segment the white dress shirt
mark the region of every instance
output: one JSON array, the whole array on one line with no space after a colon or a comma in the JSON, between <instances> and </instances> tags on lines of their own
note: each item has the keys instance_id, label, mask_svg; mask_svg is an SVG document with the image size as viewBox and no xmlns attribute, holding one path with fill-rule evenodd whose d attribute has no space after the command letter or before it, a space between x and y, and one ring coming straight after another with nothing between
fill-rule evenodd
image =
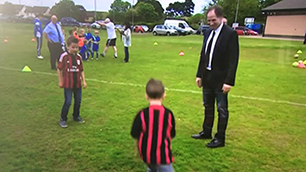
<instances>
[{"instance_id":1,"label":"white dress shirt","mask_svg":"<svg viewBox=\"0 0 306 172\"><path fill-rule=\"evenodd\" d=\"M220 26L215 30L211 31L210 35L209 35L205 49L205 53L207 52L207 48L210 41L212 37L213 32L215 32L215 36L214 36L212 44L211 49L209 56L208 67L207 65L207 70L211 70L211 64L214 50L216 42L223 26L223 21Z\"/></svg>"}]
</instances>

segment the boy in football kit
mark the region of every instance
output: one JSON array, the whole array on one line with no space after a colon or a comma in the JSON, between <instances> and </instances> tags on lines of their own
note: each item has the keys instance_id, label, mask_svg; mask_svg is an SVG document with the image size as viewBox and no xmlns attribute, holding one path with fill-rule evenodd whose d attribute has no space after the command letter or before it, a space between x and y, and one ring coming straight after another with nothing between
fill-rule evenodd
<instances>
[{"instance_id":1,"label":"boy in football kit","mask_svg":"<svg viewBox=\"0 0 306 172\"><path fill-rule=\"evenodd\" d=\"M87 82L86 84L82 61L81 57L77 53L79 48L78 43L78 39L74 37L69 37L67 40L67 47L68 51L63 53L60 57L58 64L58 68L57 70L59 82L59 87L64 89L64 93L65 101L61 112L61 116L59 124L62 128L68 128L67 121L67 117L71 103L72 97L72 92L74 95L74 103L73 116L73 120L80 123L85 123L80 116L81 95L82 93L82 83L84 90L87 86Z\"/></svg>"}]
</instances>

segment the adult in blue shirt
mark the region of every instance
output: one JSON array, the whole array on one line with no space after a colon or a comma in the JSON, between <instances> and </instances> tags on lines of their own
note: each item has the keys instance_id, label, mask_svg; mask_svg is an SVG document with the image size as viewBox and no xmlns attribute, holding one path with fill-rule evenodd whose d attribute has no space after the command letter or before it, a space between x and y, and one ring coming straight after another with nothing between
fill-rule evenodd
<instances>
[{"instance_id":1,"label":"adult in blue shirt","mask_svg":"<svg viewBox=\"0 0 306 172\"><path fill-rule=\"evenodd\" d=\"M38 14L37 17L34 22L34 37L36 38L37 42L37 58L39 59L43 59L43 56L41 56L42 39L42 37L43 31L41 22L42 16L41 14Z\"/></svg>"},{"instance_id":2,"label":"adult in blue shirt","mask_svg":"<svg viewBox=\"0 0 306 172\"><path fill-rule=\"evenodd\" d=\"M46 39L47 39L48 43L48 48L50 53L50 57L51 69L53 70L57 70L56 67L56 62L65 49L64 46L64 36L63 36L61 27L59 23L57 23L57 18L54 14L51 18L51 22L47 25L46 26L43 32Z\"/></svg>"}]
</instances>

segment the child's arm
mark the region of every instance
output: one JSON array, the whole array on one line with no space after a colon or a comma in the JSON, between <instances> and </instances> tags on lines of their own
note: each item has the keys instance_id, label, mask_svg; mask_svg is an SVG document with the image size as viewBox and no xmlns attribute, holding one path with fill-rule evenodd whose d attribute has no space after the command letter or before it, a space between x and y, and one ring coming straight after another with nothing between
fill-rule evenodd
<instances>
[{"instance_id":1,"label":"child's arm","mask_svg":"<svg viewBox=\"0 0 306 172\"><path fill-rule=\"evenodd\" d=\"M141 131L142 131L141 119L140 115L142 112L142 111L138 113L135 118L133 124L131 132L131 136L135 139L139 139Z\"/></svg>"},{"instance_id":2,"label":"child's arm","mask_svg":"<svg viewBox=\"0 0 306 172\"><path fill-rule=\"evenodd\" d=\"M65 87L63 85L63 79L62 70L58 69L57 70L57 71L59 82L58 84L60 88L61 88Z\"/></svg>"},{"instance_id":3,"label":"child's arm","mask_svg":"<svg viewBox=\"0 0 306 172\"><path fill-rule=\"evenodd\" d=\"M81 78L83 82L83 88L86 89L87 88L87 84L85 80L84 70L83 72L82 70L81 74Z\"/></svg>"},{"instance_id":4,"label":"child's arm","mask_svg":"<svg viewBox=\"0 0 306 172\"><path fill-rule=\"evenodd\" d=\"M172 127L171 132L171 138L174 138L176 135L175 123L175 119L173 114L170 110L171 117L172 119L171 120L172 124L171 122Z\"/></svg>"}]
</instances>

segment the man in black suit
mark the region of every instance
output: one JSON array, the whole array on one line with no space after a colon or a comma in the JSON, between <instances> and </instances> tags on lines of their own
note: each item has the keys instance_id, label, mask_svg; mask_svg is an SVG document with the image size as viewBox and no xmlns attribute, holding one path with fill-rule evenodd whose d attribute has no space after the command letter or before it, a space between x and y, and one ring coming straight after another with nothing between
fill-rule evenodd
<instances>
[{"instance_id":1,"label":"man in black suit","mask_svg":"<svg viewBox=\"0 0 306 172\"><path fill-rule=\"evenodd\" d=\"M225 144L225 134L228 122L229 113L228 112L228 93L235 82L235 77L238 63L239 53L239 49L238 36L236 32L222 22L223 16L223 12L221 6L213 6L208 9L207 14L207 19L211 29L205 33L196 79L196 83L199 88L203 87L203 103L205 108L204 113L205 118L203 124L203 130L198 134L192 136L192 138L199 139L212 139L212 131L214 120L215 104L215 100L217 101L218 121L218 128L213 140L205 146L210 148L223 147Z\"/></svg>"}]
</instances>

